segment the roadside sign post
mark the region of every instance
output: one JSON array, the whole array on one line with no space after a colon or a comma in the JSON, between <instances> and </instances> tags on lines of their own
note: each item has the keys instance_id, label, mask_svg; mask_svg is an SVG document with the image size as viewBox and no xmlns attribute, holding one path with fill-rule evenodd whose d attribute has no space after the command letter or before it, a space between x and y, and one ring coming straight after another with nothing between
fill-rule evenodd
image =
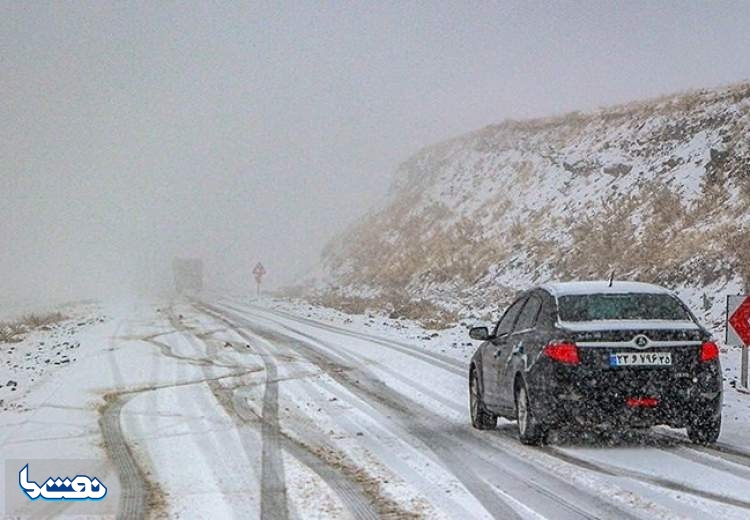
<instances>
[{"instance_id":1,"label":"roadside sign post","mask_svg":"<svg viewBox=\"0 0 750 520\"><path fill-rule=\"evenodd\" d=\"M727 345L737 346L741 346L741 356L740 385L745 391L749 391L748 376L749 367L748 364L748 348L750 345L750 295L727 296L727 308L726 335L725 339Z\"/></svg>"},{"instance_id":2,"label":"roadside sign post","mask_svg":"<svg viewBox=\"0 0 750 520\"><path fill-rule=\"evenodd\" d=\"M256 291L257 297L260 297L260 289L263 276L266 274L266 270L262 264L262 263L258 262L254 268L252 272L254 276L256 283Z\"/></svg>"}]
</instances>

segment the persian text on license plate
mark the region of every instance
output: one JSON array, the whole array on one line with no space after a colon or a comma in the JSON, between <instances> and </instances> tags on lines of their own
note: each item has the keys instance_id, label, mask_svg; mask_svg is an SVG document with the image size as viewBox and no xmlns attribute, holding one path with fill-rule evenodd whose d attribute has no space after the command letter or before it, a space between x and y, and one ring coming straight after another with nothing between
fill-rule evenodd
<instances>
[{"instance_id":1,"label":"persian text on license plate","mask_svg":"<svg viewBox=\"0 0 750 520\"><path fill-rule=\"evenodd\" d=\"M627 366L672 366L672 355L668 352L630 352L628 353L616 353L610 354L610 366L614 367Z\"/></svg>"}]
</instances>

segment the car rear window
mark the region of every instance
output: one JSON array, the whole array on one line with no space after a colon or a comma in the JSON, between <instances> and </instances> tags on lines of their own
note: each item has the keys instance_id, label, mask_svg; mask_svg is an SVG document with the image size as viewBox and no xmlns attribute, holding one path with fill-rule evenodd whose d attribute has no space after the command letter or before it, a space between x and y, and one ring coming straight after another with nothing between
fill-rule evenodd
<instances>
[{"instance_id":1,"label":"car rear window","mask_svg":"<svg viewBox=\"0 0 750 520\"><path fill-rule=\"evenodd\" d=\"M627 320L692 320L684 306L675 297L665 294L591 294L589 295L574 295L562 296L558 298L559 317L563 321Z\"/></svg>"}]
</instances>

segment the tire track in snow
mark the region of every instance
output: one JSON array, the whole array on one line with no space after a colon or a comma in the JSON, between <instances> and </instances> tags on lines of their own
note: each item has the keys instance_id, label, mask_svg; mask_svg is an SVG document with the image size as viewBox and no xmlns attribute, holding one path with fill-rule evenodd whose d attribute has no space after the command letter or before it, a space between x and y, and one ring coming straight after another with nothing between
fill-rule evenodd
<instances>
[{"instance_id":1,"label":"tire track in snow","mask_svg":"<svg viewBox=\"0 0 750 520\"><path fill-rule=\"evenodd\" d=\"M750 470L750 452L745 452L727 444L719 443L711 445L696 445L688 442L681 436L671 433L660 431L655 434L660 438L677 443L682 449L695 452L695 457L699 453L708 455L712 457L720 459L745 468Z\"/></svg>"},{"instance_id":2,"label":"tire track in snow","mask_svg":"<svg viewBox=\"0 0 750 520\"><path fill-rule=\"evenodd\" d=\"M582 491L546 470L542 472L537 470L533 479L526 478L520 472L516 472L513 478L524 482L531 488L536 490L539 494L560 504L584 518L594 518L588 512L577 505ZM503 450L504 456L526 465L533 463L542 464L539 460L529 460L516 455L508 449L508 445L497 441L501 440L490 435L483 435L466 428L454 428L450 433L457 438L453 443L459 442L465 446L468 455L477 450L477 443L485 450L487 458L491 458L497 449ZM634 515L616 505L606 501L591 493L583 492L597 507L607 512L607 516L613 515L619 518L637 518ZM263 320L273 323L292 333L303 337L317 344L328 345L323 341L301 331L290 327L284 323L265 316L258 316ZM335 352L335 356L344 357L344 362L351 366L361 366L361 362L351 352L344 353L334 346L329 345L328 350ZM417 382L407 383L408 385L430 397L435 398L434 392L427 390ZM558 490L556 494L551 494L549 490L537 483L546 478L547 482L551 477L553 482L546 484ZM479 463L487 473L497 472L499 468L480 461ZM443 399L435 399L454 410L459 411L455 403L449 404ZM434 426L424 426L427 431L435 430ZM304 320L313 325L317 323L310 320ZM366 335L356 335L364 339L368 339ZM571 498L567 500L559 495L565 495ZM526 448L526 451L533 452L533 448ZM398 380L406 381L401 375ZM462 378L467 373L462 372ZM517 444L517 438L512 438ZM407 356L411 352L404 352Z\"/></svg>"},{"instance_id":3,"label":"tire track in snow","mask_svg":"<svg viewBox=\"0 0 750 520\"><path fill-rule=\"evenodd\" d=\"M265 382L262 403L262 414L263 420L261 424L262 441L261 518L284 520L289 517L285 474L281 451L279 417L278 390L278 371L274 358L262 347L258 347L265 367Z\"/></svg>"},{"instance_id":4,"label":"tire track in snow","mask_svg":"<svg viewBox=\"0 0 750 520\"><path fill-rule=\"evenodd\" d=\"M199 454L205 460L214 482L222 482L222 475L231 474L226 461L227 457L237 458L241 457L252 470L255 466L252 458L255 444L247 438L247 432L233 420L232 425L237 435L238 450L225 446L218 442L215 434L211 433L209 438L204 437L209 432L198 431L191 420L188 424ZM174 304L167 309L167 317L176 334L190 345L195 353L191 356L176 354L171 346L164 344L156 346L168 357L187 362L199 366L206 380L211 377L211 367L222 368L248 369L248 365L237 363L226 363L217 361L217 351L205 340L196 341L193 328L175 314ZM209 381L205 383L210 393L199 393L199 402L182 391L176 394L181 411L195 409L199 417L202 413L201 407L215 408L217 400L217 388L221 388L219 381ZM240 484L246 488L250 488L247 475L243 474L233 477L234 486ZM231 509L234 516L240 516L235 509L237 505L236 500L225 500L224 504ZM263 370L259 365L256 372ZM234 419L229 412L230 419Z\"/></svg>"},{"instance_id":5,"label":"tire track in snow","mask_svg":"<svg viewBox=\"0 0 750 520\"><path fill-rule=\"evenodd\" d=\"M564 462L611 477L628 478L638 482L646 482L654 486L668 490L686 493L700 498L740 508L746 509L750 502L696 488L671 479L643 472L636 471L597 461L571 453L563 447L546 445L535 449L539 451ZM655 435L651 432L643 434L643 439L649 442L647 447L669 455L679 457L734 476L750 480L750 474L743 468L733 467L724 460L717 460L709 454L703 455L692 450L692 445L682 445L686 442L676 435ZM515 428L505 429L499 427L497 431L503 438L513 442L517 440ZM665 441L669 443L665 446L661 443ZM625 442L625 446L632 445Z\"/></svg>"},{"instance_id":6,"label":"tire track in snow","mask_svg":"<svg viewBox=\"0 0 750 520\"><path fill-rule=\"evenodd\" d=\"M225 303L220 305L236 312L245 313L249 310L274 314L280 317L333 332L338 334L365 340L402 353L457 375L468 376L468 364L447 356L436 353L420 351L412 345L378 336L353 331L309 319L291 315L282 311L251 306L244 307ZM263 317L270 321L275 321L271 318ZM286 326L281 322L275 322L282 326Z\"/></svg>"},{"instance_id":7,"label":"tire track in snow","mask_svg":"<svg viewBox=\"0 0 750 520\"><path fill-rule=\"evenodd\" d=\"M115 465L121 484L121 494L118 508L117 519L140 519L148 517L153 511L154 507L163 505L158 485L147 479L144 473L126 440L121 424L122 409L132 399L139 395L169 388L175 388L240 377L256 371L247 370L237 373L232 373L210 378L201 378L168 384L148 386L109 393L104 396L106 404L100 408L100 416L99 423L104 441L105 449Z\"/></svg>"},{"instance_id":8,"label":"tire track in snow","mask_svg":"<svg viewBox=\"0 0 750 520\"><path fill-rule=\"evenodd\" d=\"M260 421L263 438L263 449L264 459L262 464L264 481L268 471L274 471L273 464L279 463L283 472L283 462L280 457L281 447L314 472L333 490L354 518L366 520L373 520L380 517L368 498L351 481L357 469L341 463L335 468L310 447L298 441L281 431L278 416L278 385L279 379L273 355L267 350L259 347L264 351L261 355L265 365L274 367L267 373L261 416L259 417L244 400L223 390L222 403L226 406L230 406L236 415L245 421ZM196 306L199 310L229 326L239 336L259 348L258 342L209 306ZM262 493L262 497L268 495L272 498L277 489L267 487ZM278 460L271 458L272 450L278 450ZM285 505L286 512L286 484L282 480ZM270 449L266 451L266 438ZM267 509L270 514L274 514L273 510ZM266 507L273 507L269 502ZM267 518L279 518L271 516Z\"/></svg>"},{"instance_id":9,"label":"tire track in snow","mask_svg":"<svg viewBox=\"0 0 750 520\"><path fill-rule=\"evenodd\" d=\"M430 465L440 466L439 458L426 456L430 449L406 435L401 435L401 430L391 424L391 417L385 416L378 409L370 407L365 414L361 408L366 405L360 398L333 380L326 379L318 382L315 387L318 392L334 396L338 402L356 411L328 415L338 428L348 432L350 436L367 434L367 440L360 444L361 448L395 475L395 479L415 488L430 505L450 518L471 518L476 515L473 508L464 499L457 501L454 497L453 483L446 480L452 475L444 467L438 472L425 472L423 467L416 466L418 461L429 461ZM365 417L368 423L363 423L361 416ZM470 492L466 491L467 496L471 496Z\"/></svg>"},{"instance_id":10,"label":"tire track in snow","mask_svg":"<svg viewBox=\"0 0 750 520\"><path fill-rule=\"evenodd\" d=\"M279 440L284 451L290 454L307 467L316 473L333 491L341 499L343 504L355 519L374 520L380 517L377 510L373 507L370 500L353 484L354 479L353 474L357 472L357 468L350 464L335 464L328 460L312 446L301 441L280 430ZM258 415L247 403L246 399L235 397L232 403L237 414L245 421L263 421L262 416Z\"/></svg>"},{"instance_id":11,"label":"tire track in snow","mask_svg":"<svg viewBox=\"0 0 750 520\"><path fill-rule=\"evenodd\" d=\"M256 332L273 342L291 344L310 361L328 372L331 377L370 404L378 403L387 409L386 415L398 415L400 427L431 449L488 511L502 518L517 518L518 514L512 506L500 498L491 485L466 465L466 460L471 460L492 478L523 481L533 492L535 500L526 503L543 504L550 511L556 511L556 518L566 518L560 507L567 511L567 518L597 518L602 517L637 518L631 514L595 495L582 494L581 490L555 476L530 469L535 475L534 479L522 476L519 472L509 473L506 468L485 463L477 455L477 450L485 450L485 455L491 458L496 448L470 432L458 428L445 434L435 427L433 414L414 401L394 391L364 370L359 370L356 379L341 369L341 365L361 366L358 360L349 357L334 347L329 347L339 359L339 363L331 362L332 354L319 352L321 341L313 338L313 342L307 343L251 323ZM583 499L597 513L590 513L576 504ZM236 312L223 312L244 322L245 318ZM545 480L546 487L537 483ZM294 332L305 337L304 333Z\"/></svg>"},{"instance_id":12,"label":"tire track in snow","mask_svg":"<svg viewBox=\"0 0 750 520\"><path fill-rule=\"evenodd\" d=\"M378 468L377 475L367 479L376 489L376 500L382 503L383 483L398 485L399 480L402 484L415 485L423 495L430 495L435 500L425 503L420 496L413 497L409 503L418 513L402 512L400 516L405 517L430 518L431 508L436 502L441 504L440 510L447 514L449 518L471 518L472 514L467 509L449 501L442 482L437 482L416 470L404 460L393 456L393 435L386 425L388 421L384 416L380 421L375 421L372 415L365 416L373 423L365 426L348 411L341 411L341 405L345 404L354 409L363 404L359 399L321 372L319 378L298 380L299 391L294 393L298 398L304 396L317 402L318 408L317 413L325 415L332 427L347 433L352 441L359 437L364 440L367 431L367 441L356 443L361 457L377 461ZM290 428L296 437L310 444L321 447L327 450L344 452L337 446L337 440L344 440L322 426L318 417L305 416L304 421L298 421ZM382 516L404 509L391 499L384 509L380 504L378 509ZM355 467L355 478L361 473L371 473L366 466ZM382 466L379 456L388 461L388 466ZM387 436L387 442L378 437L378 432ZM333 413L329 408L334 405ZM350 445L349 450L356 449ZM409 475L408 479L403 475Z\"/></svg>"},{"instance_id":13,"label":"tire track in snow","mask_svg":"<svg viewBox=\"0 0 750 520\"><path fill-rule=\"evenodd\" d=\"M407 385L447 407L456 411L464 411L468 407L460 407L455 402L448 399L437 392L390 368L378 362L362 356L347 354L350 360L357 360L351 365L356 366L361 366L364 364L374 364L378 370L383 372ZM461 376L462 378L466 376L468 370L448 370L448 368L439 364L434 364L432 359L427 359L418 352L416 354L410 349L402 350L400 347L397 351L426 362L439 368ZM263 318L276 324L283 329L311 340L319 343L323 343L315 337L293 328L279 321L269 318ZM357 337L360 339L369 339L365 336ZM334 349L338 355L342 355L339 350ZM387 346L384 342L379 342L380 345ZM235 310L237 310L236 307L226 306ZM334 332L338 333L340 331L336 330Z\"/></svg>"},{"instance_id":14,"label":"tire track in snow","mask_svg":"<svg viewBox=\"0 0 750 520\"><path fill-rule=\"evenodd\" d=\"M677 445L664 451L689 461L697 463L712 469L732 474L734 476L741 478L750 482L750 469L746 466L735 463L722 458L716 457L712 451L705 452L692 449L688 446Z\"/></svg>"},{"instance_id":15,"label":"tire track in snow","mask_svg":"<svg viewBox=\"0 0 750 520\"><path fill-rule=\"evenodd\" d=\"M349 481L327 465L321 458L282 433L280 441L284 450L290 454L317 474L339 496L354 518L375 520L378 516L366 498ZM209 386L220 405L224 408L229 416L234 419L239 434L243 439L243 446L247 457L254 447L254 443L248 443L246 433L247 423L262 423L264 417L257 415L254 411L246 402L237 395L238 390L250 387L244 383L227 387L211 381ZM182 329L187 328L193 335L185 337L190 341L195 339L206 345L207 350L215 357L217 351L206 342L211 333L197 333L182 323L177 323ZM230 330L251 343L255 343L254 339L231 327L227 329L218 329L218 331ZM230 346L240 354L247 355L248 351L241 348L233 342L229 342ZM271 382L276 383L292 378L277 378ZM294 360L294 356L284 356L284 361ZM221 318L205 312L201 311L215 319ZM310 374L304 374L296 377L305 377Z\"/></svg>"},{"instance_id":16,"label":"tire track in snow","mask_svg":"<svg viewBox=\"0 0 750 520\"><path fill-rule=\"evenodd\" d=\"M256 347L263 363L265 374L265 380L261 415L263 419L260 424L261 432L261 474L260 478L261 492L261 519L285 520L289 518L289 513L287 501L285 475L279 438L280 434L278 404L278 371L273 357L262 347L256 343ZM235 398L233 389L211 388L220 393L224 402L230 401L233 410L242 405ZM235 332L246 340L252 342L251 338L242 331L235 328ZM221 316L213 316L221 320ZM232 323L226 322L230 327Z\"/></svg>"},{"instance_id":17,"label":"tire track in snow","mask_svg":"<svg viewBox=\"0 0 750 520\"><path fill-rule=\"evenodd\" d=\"M500 473L506 473L477 456L476 438L461 428L453 428L441 433L431 420L432 414L426 409L419 410L421 405L413 402L404 408L413 422L416 414L421 415L415 428L408 419L400 425L407 434L417 438L443 462L446 466L485 507L493 515L499 515L497 507L487 508L488 492L492 501L502 500L517 516L515 499L501 498L497 496L497 491L491 488L488 483L491 477L498 477ZM533 479L527 478L516 472L508 480L513 479L524 482L528 487L535 490L538 495L527 502L538 507L539 499L550 499L558 506L562 506L575 515L574 518L598 518L577 505L575 500L567 500L540 485ZM476 470L468 474L465 468L465 460L473 460L476 469L480 469L487 476L480 476ZM341 352L336 353L352 366L359 364L357 359ZM404 400L402 395L398 394L389 399L391 410L394 404ZM314 337L295 331L313 341L318 342ZM508 518L507 513L503 512L498 518ZM371 375L370 379L380 384L380 381ZM620 514L619 518L626 518L625 514ZM456 453L460 447L463 453ZM568 518L568 516L559 516L556 518ZM486 489L481 483L488 485Z\"/></svg>"},{"instance_id":18,"label":"tire track in snow","mask_svg":"<svg viewBox=\"0 0 750 520\"><path fill-rule=\"evenodd\" d=\"M371 506L369 500L353 486L351 482L324 460L309 447L281 432L279 442L283 450L288 453L318 475L333 491L341 500L343 504L355 519L368 520L375 520L380 517ZM217 399L230 416L236 419L238 428L245 428L247 424L254 423L262 424L263 418L254 411L242 398L238 398L234 393L236 389L217 385L212 387Z\"/></svg>"},{"instance_id":19,"label":"tire track in snow","mask_svg":"<svg viewBox=\"0 0 750 520\"><path fill-rule=\"evenodd\" d=\"M246 375L256 370L245 370L219 376L200 378L196 380L188 380L167 384L155 384L137 388L128 389L114 354L114 348L121 324L120 323L111 339L111 348L108 357L116 391L104 395L105 405L100 408L99 426L102 436L105 450L112 461L121 485L121 493L118 505L117 520L141 520L166 507L163 495L158 485L148 479L128 444L122 428L122 411L129 401L138 395L164 389L198 384ZM153 378L159 371L159 355L151 368Z\"/></svg>"},{"instance_id":20,"label":"tire track in snow","mask_svg":"<svg viewBox=\"0 0 750 520\"><path fill-rule=\"evenodd\" d=\"M146 518L150 513L149 500L146 499L149 494L145 476L126 441L121 426L121 418L122 408L137 394L110 394L104 398L107 402L100 410L99 424L104 443L105 449L116 470L120 483L121 491L116 518L120 520L125 520Z\"/></svg>"},{"instance_id":21,"label":"tire track in snow","mask_svg":"<svg viewBox=\"0 0 750 520\"><path fill-rule=\"evenodd\" d=\"M599 462L594 462L574 456L557 448L548 446L539 449L560 459L585 469L613 477L630 478L642 482L647 482L658 487L693 495L705 499L740 508L750 510L750 501L740 499L691 487L678 482L646 473L622 468Z\"/></svg>"},{"instance_id":22,"label":"tire track in snow","mask_svg":"<svg viewBox=\"0 0 750 520\"><path fill-rule=\"evenodd\" d=\"M120 482L120 495L116 518L120 520L134 520L145 518L150 512L149 505L152 501L146 499L149 493L145 475L142 469L138 464L126 441L122 430L121 421L122 408L134 395L113 393L104 396L105 404L100 410L99 425L103 440L105 450L112 461ZM114 335L110 340L109 362L116 388L125 389L125 383L114 355L116 341ZM116 337L122 325L120 321L115 332Z\"/></svg>"},{"instance_id":23,"label":"tire track in snow","mask_svg":"<svg viewBox=\"0 0 750 520\"><path fill-rule=\"evenodd\" d=\"M689 444L679 435L653 431L654 437L679 442L679 448L675 451L661 449L666 452L709 467L745 478L745 470L728 466L725 461L740 465L746 468L750 466L750 454L741 451L728 445L718 444L710 446L700 446ZM645 478L649 475L644 473L643 480L647 480L653 485L675 491L685 492L703 498L738 507L744 508L745 502L724 495L707 492L668 479L653 476ZM297 317L282 311L271 310L251 306L253 309L282 316L291 320L309 325L317 326L335 332L364 339L371 339L380 344L386 346L388 341L377 336L373 337L368 334L351 332L332 325L322 324L314 320ZM574 465L574 459L582 463L577 465L595 472L594 465L590 467L586 466L589 461L568 455L563 458L548 450L547 454ZM273 322L284 328L302 336L307 336L298 330L290 329L285 323L264 317L262 318ZM445 404L444 399L439 399L431 392L412 384L412 387ZM700 453L722 460L714 461L701 457ZM238 306L225 305L237 311L242 310ZM628 470L621 470L625 473L616 475L624 478ZM609 474L600 468L598 472L602 474ZM397 378L409 384L404 377ZM611 470L619 470L612 465ZM639 479L634 474L632 478ZM401 345L406 348L406 344Z\"/></svg>"}]
</instances>

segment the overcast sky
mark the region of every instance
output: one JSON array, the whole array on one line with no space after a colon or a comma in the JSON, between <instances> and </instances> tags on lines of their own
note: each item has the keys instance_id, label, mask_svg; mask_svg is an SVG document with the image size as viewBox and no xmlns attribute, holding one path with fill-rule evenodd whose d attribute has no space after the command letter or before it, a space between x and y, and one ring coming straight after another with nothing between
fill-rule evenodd
<instances>
[{"instance_id":1,"label":"overcast sky","mask_svg":"<svg viewBox=\"0 0 750 520\"><path fill-rule=\"evenodd\" d=\"M750 2L563 2L559 3L343 2L272 2L211 5L193 2L4 2L0 5L0 304L161 289L173 255L203 257L212 284L247 290L255 261L265 262L271 283L280 285L314 263L324 242L383 196L397 164L422 146L505 119L555 114L699 87L716 86L750 78Z\"/></svg>"}]
</instances>

